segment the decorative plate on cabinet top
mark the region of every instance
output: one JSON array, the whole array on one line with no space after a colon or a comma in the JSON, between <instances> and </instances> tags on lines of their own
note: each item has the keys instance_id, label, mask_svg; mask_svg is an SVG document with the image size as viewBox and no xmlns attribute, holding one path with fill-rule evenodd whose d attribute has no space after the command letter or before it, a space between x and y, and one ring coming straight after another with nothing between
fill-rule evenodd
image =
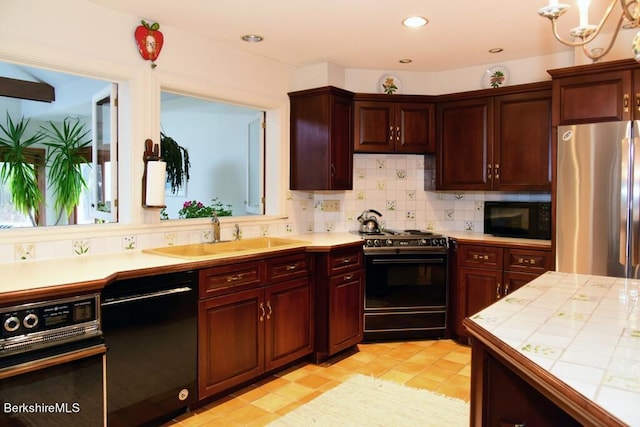
<instances>
[{"instance_id":1,"label":"decorative plate on cabinet top","mask_svg":"<svg viewBox=\"0 0 640 427\"><path fill-rule=\"evenodd\" d=\"M483 83L485 88L496 88L507 85L509 78L509 73L507 69L503 66L495 66L486 70L483 76Z\"/></svg>"},{"instance_id":2,"label":"decorative plate on cabinet top","mask_svg":"<svg viewBox=\"0 0 640 427\"><path fill-rule=\"evenodd\" d=\"M382 76L379 80L378 85L378 89L379 93L384 93L389 94L400 93L402 88L401 83L397 76L387 74Z\"/></svg>"}]
</instances>

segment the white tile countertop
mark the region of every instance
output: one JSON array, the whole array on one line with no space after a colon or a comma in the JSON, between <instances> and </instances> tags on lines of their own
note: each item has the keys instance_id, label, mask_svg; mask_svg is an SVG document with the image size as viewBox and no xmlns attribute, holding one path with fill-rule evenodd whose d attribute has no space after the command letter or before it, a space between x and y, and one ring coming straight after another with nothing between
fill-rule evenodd
<instances>
[{"instance_id":1,"label":"white tile countertop","mask_svg":"<svg viewBox=\"0 0 640 427\"><path fill-rule=\"evenodd\" d=\"M3 264L0 282L0 304L3 293L28 291L42 288L105 281L116 274L144 270L153 270L165 267L185 266L185 268L196 268L207 261L195 261L145 253L140 250L132 250L116 254L82 255L59 259L35 261L25 261ZM302 245L310 251L320 251L343 245L360 241L361 237L351 233L308 233L310 234L287 235L287 238L300 240ZM235 257L232 252L226 258Z\"/></svg>"},{"instance_id":2,"label":"white tile countertop","mask_svg":"<svg viewBox=\"0 0 640 427\"><path fill-rule=\"evenodd\" d=\"M640 426L640 308L638 304L640 280L573 274L557 272L547 272L503 299L470 317L470 322L476 324L587 399L623 422L633 426Z\"/></svg>"}]
</instances>

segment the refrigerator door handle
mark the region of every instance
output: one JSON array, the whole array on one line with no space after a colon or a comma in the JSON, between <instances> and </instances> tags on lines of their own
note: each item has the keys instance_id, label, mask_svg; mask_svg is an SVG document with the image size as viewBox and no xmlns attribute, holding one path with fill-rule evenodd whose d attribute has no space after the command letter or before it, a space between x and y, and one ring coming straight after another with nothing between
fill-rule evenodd
<instances>
[{"instance_id":1,"label":"refrigerator door handle","mask_svg":"<svg viewBox=\"0 0 640 427\"><path fill-rule=\"evenodd\" d=\"M621 146L620 189L620 221L619 258L620 264L627 265L628 253L629 202L629 183L631 136L627 135L621 142L622 148Z\"/></svg>"}]
</instances>

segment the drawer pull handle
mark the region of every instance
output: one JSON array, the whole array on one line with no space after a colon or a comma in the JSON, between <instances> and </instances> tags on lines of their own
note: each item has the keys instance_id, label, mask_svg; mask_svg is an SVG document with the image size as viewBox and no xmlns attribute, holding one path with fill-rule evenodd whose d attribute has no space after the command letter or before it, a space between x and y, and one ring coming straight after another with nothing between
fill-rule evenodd
<instances>
[{"instance_id":1,"label":"drawer pull handle","mask_svg":"<svg viewBox=\"0 0 640 427\"><path fill-rule=\"evenodd\" d=\"M352 279L353 277L353 275L351 274L347 275L344 276L344 281L348 281Z\"/></svg>"},{"instance_id":2,"label":"drawer pull handle","mask_svg":"<svg viewBox=\"0 0 640 427\"><path fill-rule=\"evenodd\" d=\"M293 264L287 265L285 269L288 271L292 271L297 269L298 267L298 263Z\"/></svg>"},{"instance_id":3,"label":"drawer pull handle","mask_svg":"<svg viewBox=\"0 0 640 427\"><path fill-rule=\"evenodd\" d=\"M342 264L346 264L351 263L352 259L350 258L343 258L342 260Z\"/></svg>"},{"instance_id":4,"label":"drawer pull handle","mask_svg":"<svg viewBox=\"0 0 640 427\"><path fill-rule=\"evenodd\" d=\"M627 113L629 112L629 94L624 94L623 99L623 104L624 112Z\"/></svg>"},{"instance_id":5,"label":"drawer pull handle","mask_svg":"<svg viewBox=\"0 0 640 427\"><path fill-rule=\"evenodd\" d=\"M260 302L259 307L260 312L259 315L259 321L261 322L263 321L265 316L265 312L264 303L262 302Z\"/></svg>"},{"instance_id":6,"label":"drawer pull handle","mask_svg":"<svg viewBox=\"0 0 640 427\"><path fill-rule=\"evenodd\" d=\"M498 281L496 288L496 299L500 299L501 297L500 293L501 285Z\"/></svg>"},{"instance_id":7,"label":"drawer pull handle","mask_svg":"<svg viewBox=\"0 0 640 427\"><path fill-rule=\"evenodd\" d=\"M242 275L235 275L231 276L228 276L227 278L227 282L232 282L237 281L241 279Z\"/></svg>"},{"instance_id":8,"label":"drawer pull handle","mask_svg":"<svg viewBox=\"0 0 640 427\"><path fill-rule=\"evenodd\" d=\"M507 296L505 295L509 294L509 284L507 283L505 284L504 295Z\"/></svg>"}]
</instances>

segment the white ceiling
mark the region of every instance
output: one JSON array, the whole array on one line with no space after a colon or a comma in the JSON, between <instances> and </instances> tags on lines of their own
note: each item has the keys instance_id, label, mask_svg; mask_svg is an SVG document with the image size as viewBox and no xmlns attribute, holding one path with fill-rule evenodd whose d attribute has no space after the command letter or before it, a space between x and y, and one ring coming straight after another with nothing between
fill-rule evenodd
<instances>
[{"instance_id":1,"label":"white ceiling","mask_svg":"<svg viewBox=\"0 0 640 427\"><path fill-rule=\"evenodd\" d=\"M346 68L421 71L442 71L545 55L570 50L553 38L548 20L537 15L537 10L547 4L546 0L315 0L152 0L84 0L158 23L166 38L171 38L166 28L176 28L195 33L214 42L276 60L297 67L327 62ZM412 15L424 16L430 21L427 26L417 29L403 27L400 20ZM568 34L568 29L578 25L576 6L560 19L562 34ZM590 23L597 23L609 0L592 0ZM263 43L251 44L241 41L240 36L249 33L263 35ZM499 47L505 49L501 54L490 54L487 50ZM412 58L412 64L399 64L399 59ZM565 1L575 5L575 0Z\"/></svg>"}]
</instances>

